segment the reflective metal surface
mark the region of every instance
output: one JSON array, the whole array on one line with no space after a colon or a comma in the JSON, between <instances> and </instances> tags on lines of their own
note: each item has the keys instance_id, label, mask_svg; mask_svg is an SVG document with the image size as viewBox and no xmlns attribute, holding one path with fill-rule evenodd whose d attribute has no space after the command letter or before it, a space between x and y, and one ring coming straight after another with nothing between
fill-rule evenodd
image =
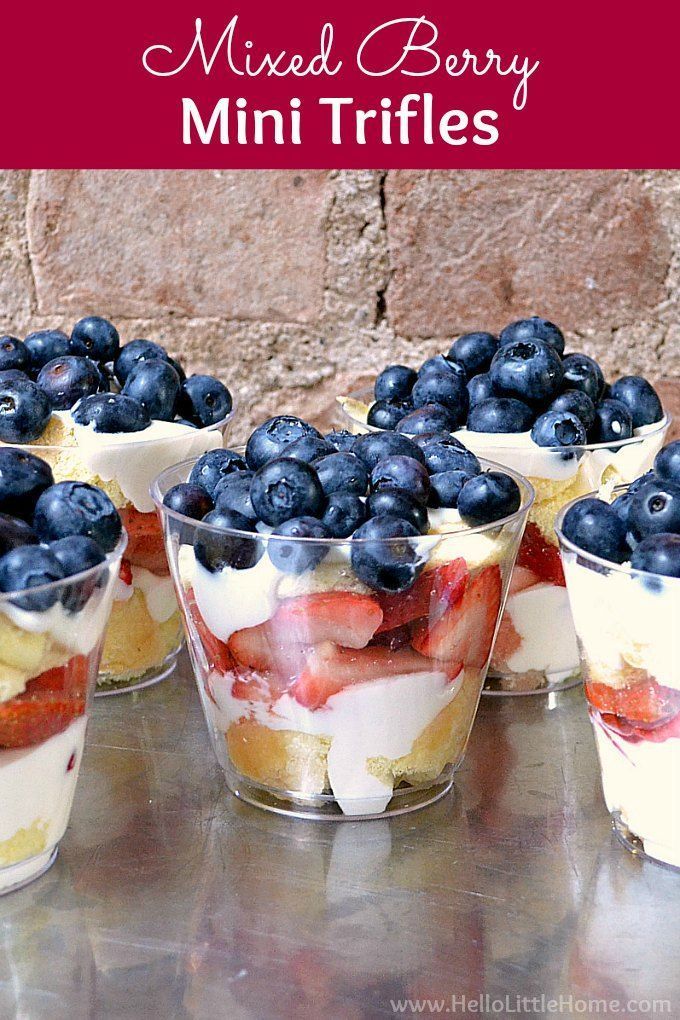
<instances>
[{"instance_id":1,"label":"reflective metal surface","mask_svg":"<svg viewBox=\"0 0 680 1020\"><path fill-rule=\"evenodd\" d=\"M506 1004L500 1015L545 1015L541 1000L516 1007L516 996L619 1000L671 1000L666 1015L680 1016L679 923L680 875L631 856L614 840L601 796L594 747L580 689L544 698L483 699L455 793L422 812L389 820L332 825L284 819L247 806L229 795L212 755L188 664L183 658L178 673L155 688L97 702L71 825L54 868L33 885L0 901L0 1018L147 1018L390 1017L401 998L443 1000L443 1012L476 1015L501 996ZM562 1015L575 1015L574 1001L564 999Z\"/></svg>"}]
</instances>

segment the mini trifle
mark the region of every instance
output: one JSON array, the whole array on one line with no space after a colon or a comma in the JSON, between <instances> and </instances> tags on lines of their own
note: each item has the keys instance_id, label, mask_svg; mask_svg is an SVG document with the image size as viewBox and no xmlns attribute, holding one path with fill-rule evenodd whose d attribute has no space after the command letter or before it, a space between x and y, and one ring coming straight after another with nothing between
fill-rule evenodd
<instances>
[{"instance_id":1,"label":"mini trifle","mask_svg":"<svg viewBox=\"0 0 680 1020\"><path fill-rule=\"evenodd\" d=\"M332 432L325 436L297 417L280 415L255 429L244 453L221 450L163 472L152 491L163 520L169 559L185 618L191 655L214 748L232 791L257 805L284 813L333 818L374 816L419 808L447 791L463 754L476 709L512 567L532 497L531 487L518 475L481 461L450 436L417 442L394 432L354 437ZM425 505L436 489L438 508Z\"/></svg>"},{"instance_id":2,"label":"mini trifle","mask_svg":"<svg viewBox=\"0 0 680 1020\"><path fill-rule=\"evenodd\" d=\"M68 822L82 754L90 696L96 680L104 636L126 540L118 512L102 489L76 481L55 482L49 464L19 449L4 448L0 450L0 894L19 887L45 871L52 862Z\"/></svg>"},{"instance_id":3,"label":"mini trifle","mask_svg":"<svg viewBox=\"0 0 680 1020\"><path fill-rule=\"evenodd\" d=\"M680 440L664 448L655 458L653 470L602 499L590 495L573 502L558 516L557 525L568 591L582 659L584 687L597 744L604 795L617 834L628 848L680 869Z\"/></svg>"},{"instance_id":4,"label":"mini trifle","mask_svg":"<svg viewBox=\"0 0 680 1020\"><path fill-rule=\"evenodd\" d=\"M498 336L483 332L459 336L447 354L428 359L418 371L392 364L377 376L374 390L339 399L348 428L353 433L390 427L408 436L443 431L451 433L478 455L507 466L527 477L536 493L520 551L485 688L485 693L523 694L563 689L579 682L579 657L554 527L556 513L569 501L605 484L612 486L630 481L649 467L663 442L669 423L654 388L639 376L624 376L609 386L595 360L581 353L564 354L564 339L557 325L536 317L507 325Z\"/></svg>"},{"instance_id":5,"label":"mini trifle","mask_svg":"<svg viewBox=\"0 0 680 1020\"><path fill-rule=\"evenodd\" d=\"M49 462L56 479L75 478L103 487L121 513L130 541L121 569L102 658L97 694L137 689L155 683L172 671L182 640L181 620L168 568L159 524L149 492L151 482L162 468L220 446L232 411L232 396L222 382L204 374L186 377L180 365L158 344L139 338L121 346L117 329L105 319L91 316L75 324L70 337L55 329L29 335L24 342L8 336L0 339L0 401L5 409L0 415L0 443L24 444Z\"/></svg>"}]
</instances>

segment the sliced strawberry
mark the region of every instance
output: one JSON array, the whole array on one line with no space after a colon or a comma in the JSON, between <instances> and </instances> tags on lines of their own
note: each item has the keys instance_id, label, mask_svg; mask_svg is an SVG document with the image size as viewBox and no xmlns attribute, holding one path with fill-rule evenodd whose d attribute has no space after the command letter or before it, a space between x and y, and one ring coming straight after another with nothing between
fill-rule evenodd
<instances>
[{"instance_id":1,"label":"sliced strawberry","mask_svg":"<svg viewBox=\"0 0 680 1020\"><path fill-rule=\"evenodd\" d=\"M186 593L185 599L188 612L200 639L209 667L224 675L233 667L233 661L226 644L219 639L212 633L202 617L195 598L194 591L190 588Z\"/></svg>"},{"instance_id":2,"label":"sliced strawberry","mask_svg":"<svg viewBox=\"0 0 680 1020\"><path fill-rule=\"evenodd\" d=\"M400 594L380 594L379 599L383 614L383 620L376 633L390 631L415 620L427 617L432 620L443 614L447 608L459 601L465 590L469 574L465 560L461 558L421 574L408 591Z\"/></svg>"},{"instance_id":3,"label":"sliced strawberry","mask_svg":"<svg viewBox=\"0 0 680 1020\"><path fill-rule=\"evenodd\" d=\"M46 671L28 682L24 693L0 705L0 748L21 748L37 744L62 731L77 717L84 713L89 675L89 662L84 656L76 656L63 666Z\"/></svg>"},{"instance_id":4,"label":"sliced strawberry","mask_svg":"<svg viewBox=\"0 0 680 1020\"><path fill-rule=\"evenodd\" d=\"M133 583L131 562L127 559L122 559L119 571L119 576L121 580L125 585L129 586Z\"/></svg>"},{"instance_id":5,"label":"sliced strawberry","mask_svg":"<svg viewBox=\"0 0 680 1020\"><path fill-rule=\"evenodd\" d=\"M616 688L597 682L586 682L585 687L586 696L591 705L604 714L616 716L637 724L652 725L666 723L680 712L680 693L657 683L653 678L647 677L624 688Z\"/></svg>"},{"instance_id":6,"label":"sliced strawberry","mask_svg":"<svg viewBox=\"0 0 680 1020\"><path fill-rule=\"evenodd\" d=\"M510 583L508 595L510 596L518 594L540 583L544 583L538 575L526 567L515 565Z\"/></svg>"},{"instance_id":7,"label":"sliced strawberry","mask_svg":"<svg viewBox=\"0 0 680 1020\"><path fill-rule=\"evenodd\" d=\"M558 586L566 586L564 575L559 552L557 545L547 541L538 527L533 521L527 524L517 558L517 566L527 568L537 575L542 581L551 583Z\"/></svg>"},{"instance_id":8,"label":"sliced strawberry","mask_svg":"<svg viewBox=\"0 0 680 1020\"><path fill-rule=\"evenodd\" d=\"M159 576L168 576L169 570L165 550L161 525L155 512L143 513L128 505L120 510L121 519L128 535L128 543L126 553L126 557L132 565L144 568Z\"/></svg>"},{"instance_id":9,"label":"sliced strawberry","mask_svg":"<svg viewBox=\"0 0 680 1020\"><path fill-rule=\"evenodd\" d=\"M47 670L27 683L26 692L30 694L38 694L42 692L64 693L79 698L85 698L88 689L90 674L89 658L82 656L75 656L64 665Z\"/></svg>"},{"instance_id":10,"label":"sliced strawberry","mask_svg":"<svg viewBox=\"0 0 680 1020\"><path fill-rule=\"evenodd\" d=\"M394 651L384 647L372 647L356 650L339 648L329 644L319 646L310 652L306 664L291 691L298 702L310 709L317 709L332 696L348 686L397 675L431 671L433 664L409 648Z\"/></svg>"},{"instance_id":11,"label":"sliced strawberry","mask_svg":"<svg viewBox=\"0 0 680 1020\"><path fill-rule=\"evenodd\" d=\"M481 668L486 662L490 651L501 599L501 578L499 566L495 565L483 569L471 579L462 599L454 605L432 626L425 620L415 624L412 645L417 651L440 662L461 661L467 666Z\"/></svg>"},{"instance_id":12,"label":"sliced strawberry","mask_svg":"<svg viewBox=\"0 0 680 1020\"><path fill-rule=\"evenodd\" d=\"M310 646L327 641L350 648L362 648L366 646L382 623L384 613L375 599L369 596L347 591L329 591L289 599L283 602L266 625L276 643Z\"/></svg>"},{"instance_id":13,"label":"sliced strawberry","mask_svg":"<svg viewBox=\"0 0 680 1020\"><path fill-rule=\"evenodd\" d=\"M506 665L513 654L517 652L521 645L522 640L521 637L514 627L511 616L506 610L501 621L494 648L493 659L494 663Z\"/></svg>"}]
</instances>

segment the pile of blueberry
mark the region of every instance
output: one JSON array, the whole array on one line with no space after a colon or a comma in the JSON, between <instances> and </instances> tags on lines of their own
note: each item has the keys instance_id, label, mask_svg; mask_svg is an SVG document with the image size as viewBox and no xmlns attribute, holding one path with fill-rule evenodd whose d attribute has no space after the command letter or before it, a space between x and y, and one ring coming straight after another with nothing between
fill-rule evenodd
<instances>
[{"instance_id":1,"label":"pile of blueberry","mask_svg":"<svg viewBox=\"0 0 680 1020\"><path fill-rule=\"evenodd\" d=\"M138 338L122 346L118 332L112 323L98 316L89 316L76 323L70 337L60 330L43 330L32 333L23 340L8 335L0 337L0 441L8 443L27 443L40 438L53 411L72 410L74 420L101 433L139 432L149 427L153 420L180 421L193 427L211 426L225 418L232 410L232 396L224 384L209 375L194 375L187 378L183 368L158 343Z\"/></svg>"},{"instance_id":2,"label":"pile of blueberry","mask_svg":"<svg viewBox=\"0 0 680 1020\"><path fill-rule=\"evenodd\" d=\"M579 353L564 354L565 342L559 327L537 316L507 325L498 336L483 331L461 335L446 353L427 359L417 372L403 365L390 365L377 376L374 386L375 400L368 413L368 425L412 435L464 428L483 433L519 433L529 431L536 445L553 448L623 440L632 436L635 429L663 419L663 410L657 394L648 381L639 376L625 376L607 386L600 366L589 356Z\"/></svg>"},{"instance_id":3,"label":"pile of blueberry","mask_svg":"<svg viewBox=\"0 0 680 1020\"><path fill-rule=\"evenodd\" d=\"M570 508L565 515L563 523L563 534L576 546L604 559L618 564L629 561L633 569L680 578L680 440L668 445L657 454L653 468L632 483L627 490L610 504L595 498L584 499Z\"/></svg>"},{"instance_id":4,"label":"pile of blueberry","mask_svg":"<svg viewBox=\"0 0 680 1020\"><path fill-rule=\"evenodd\" d=\"M82 482L66 481L55 484L49 464L22 449L0 448L0 593L22 592L65 579L101 564L120 540L122 526L118 512L106 494L97 487ZM92 593L94 586L88 579L63 588L61 598L64 607L73 612L80 610ZM58 597L52 590L23 594L10 600L21 609L43 611L54 605Z\"/></svg>"},{"instance_id":5,"label":"pile of blueberry","mask_svg":"<svg viewBox=\"0 0 680 1020\"><path fill-rule=\"evenodd\" d=\"M480 526L506 517L520 508L521 494L513 478L503 472L483 472L476 457L447 432L436 431L411 438L392 430L355 436L345 431L333 431L324 436L311 425L294 416L284 415L272 418L253 430L243 456L231 450L214 450L203 455L193 467L188 482L174 486L165 496L164 504L176 512L213 526L215 530L201 529L194 543L197 559L211 572L227 566L242 569L253 566L263 553L263 544L248 537L266 531L282 538L266 542L269 557L282 572L298 574L315 567L327 553L329 546L314 539L352 539L351 562L357 576L375 590L396 592L409 588L425 563L412 540L428 531L428 507L457 507L463 522ZM234 529L249 535L226 534L217 529ZM304 542L287 543L286 538L308 539Z\"/></svg>"}]
</instances>

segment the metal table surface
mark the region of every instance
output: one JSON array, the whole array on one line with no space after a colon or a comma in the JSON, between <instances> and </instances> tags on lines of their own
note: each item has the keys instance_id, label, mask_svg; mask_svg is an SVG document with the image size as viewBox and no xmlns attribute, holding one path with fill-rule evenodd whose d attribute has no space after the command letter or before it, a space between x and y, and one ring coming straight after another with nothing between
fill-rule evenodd
<instances>
[{"instance_id":1,"label":"metal table surface","mask_svg":"<svg viewBox=\"0 0 680 1020\"><path fill-rule=\"evenodd\" d=\"M635 1015L627 1000L670 1000L666 1015L680 1016L679 929L680 875L629 855L612 836L601 796L594 745L579 688L551 698L484 698L454 794L420 812L386 821L328 823L288 820L239 803L227 790L210 748L188 663L184 660L175 676L146 692L97 701L71 825L54 868L31 886L0 900L0 1018L92 1018L388 1017L398 1014L397 1000L430 1000L423 1009L461 1015L544 1015L552 1007L539 997L556 998L564 1016L582 1011L578 1000L617 1000L621 1015Z\"/></svg>"}]
</instances>

